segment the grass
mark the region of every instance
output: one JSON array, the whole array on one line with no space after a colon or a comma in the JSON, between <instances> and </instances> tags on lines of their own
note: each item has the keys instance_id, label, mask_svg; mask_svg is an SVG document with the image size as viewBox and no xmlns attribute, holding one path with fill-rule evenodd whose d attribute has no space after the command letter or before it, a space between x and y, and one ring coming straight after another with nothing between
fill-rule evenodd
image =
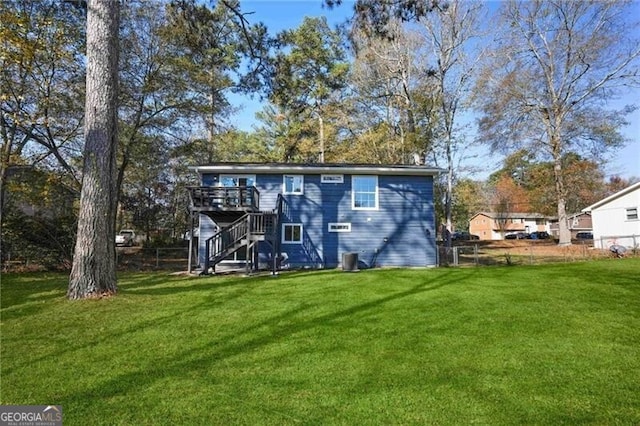
<instances>
[{"instance_id":1,"label":"grass","mask_svg":"<svg viewBox=\"0 0 640 426\"><path fill-rule=\"evenodd\" d=\"M120 295L99 301L68 302L64 297L68 277L54 274L3 275L1 286L1 404L62 404L65 425L254 424L584 424L640 424L640 258L553 265L458 269L373 270L350 274L337 271L292 272L276 277L222 277L192 278L153 274L126 274L120 277Z\"/></svg>"}]
</instances>

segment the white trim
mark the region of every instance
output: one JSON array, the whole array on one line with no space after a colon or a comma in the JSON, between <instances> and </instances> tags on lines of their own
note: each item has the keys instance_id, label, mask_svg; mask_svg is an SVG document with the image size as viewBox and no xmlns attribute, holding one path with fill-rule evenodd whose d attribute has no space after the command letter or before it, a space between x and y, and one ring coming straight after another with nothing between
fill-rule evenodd
<instances>
[{"instance_id":1,"label":"white trim","mask_svg":"<svg viewBox=\"0 0 640 426\"><path fill-rule=\"evenodd\" d=\"M219 163L210 165L192 166L189 169L201 174L207 173L272 174L336 174L385 175L410 176L437 176L445 171L439 168L432 168L421 166L401 166L357 165L319 165L287 164L248 164L226 163Z\"/></svg>"},{"instance_id":2,"label":"white trim","mask_svg":"<svg viewBox=\"0 0 640 426\"><path fill-rule=\"evenodd\" d=\"M333 233L347 233L351 232L351 223L345 222L337 223L333 222L335 223L328 223L328 232Z\"/></svg>"},{"instance_id":3,"label":"white trim","mask_svg":"<svg viewBox=\"0 0 640 426\"><path fill-rule=\"evenodd\" d=\"M283 223L282 226L281 243L284 244L302 244L303 234L303 224L301 223ZM286 241L285 238L285 228L288 226L299 226L300 230L300 239L298 240Z\"/></svg>"},{"instance_id":4,"label":"white trim","mask_svg":"<svg viewBox=\"0 0 640 426\"><path fill-rule=\"evenodd\" d=\"M283 174L283 181L282 192L283 194L296 195L303 195L304 193L304 175L296 174L298 175L288 174ZM300 178L301 182L300 183L300 191L287 191L286 188L286 178L289 177L293 178L294 182L296 178Z\"/></svg>"},{"instance_id":5,"label":"white trim","mask_svg":"<svg viewBox=\"0 0 640 426\"><path fill-rule=\"evenodd\" d=\"M369 175L353 175L351 178L351 206L352 210L378 210L379 206L379 197L378 176L376 175L373 176ZM371 178L371 177L375 178L375 203L374 207L355 207L355 196L356 192L354 189L354 181L358 178Z\"/></svg>"},{"instance_id":6,"label":"white trim","mask_svg":"<svg viewBox=\"0 0 640 426\"><path fill-rule=\"evenodd\" d=\"M344 175L342 174L322 174L321 177L321 183L335 184L339 184L344 183Z\"/></svg>"}]
</instances>

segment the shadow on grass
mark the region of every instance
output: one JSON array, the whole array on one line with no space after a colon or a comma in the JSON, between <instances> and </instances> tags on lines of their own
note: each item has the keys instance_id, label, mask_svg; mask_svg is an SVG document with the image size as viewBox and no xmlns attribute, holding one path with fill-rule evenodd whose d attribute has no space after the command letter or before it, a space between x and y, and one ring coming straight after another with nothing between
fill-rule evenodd
<instances>
[{"instance_id":1,"label":"shadow on grass","mask_svg":"<svg viewBox=\"0 0 640 426\"><path fill-rule=\"evenodd\" d=\"M316 305L309 303L294 307L264 320L246 327L232 336L208 339L205 343L184 350L166 361L153 363L143 370L114 376L104 382L85 390L64 396L58 403L65 405L71 405L77 402L98 397L108 398L124 394L134 394L145 389L157 381L169 378L183 378L190 373L212 369L215 365L239 354L255 351L265 346L287 339L292 336L337 321L371 312L375 312L385 304L409 297L437 290L445 286L457 283L460 275L452 271L441 274L433 281L425 281L406 289L372 300L363 301L332 312L313 315L312 310L317 309ZM153 321L153 325L172 322L176 317L185 313L176 313ZM192 308L191 312L200 309L211 309L210 300ZM129 331L134 331L146 325L137 323ZM114 336L105 336L102 340L107 340ZM301 313L310 316L301 318ZM118 334L126 334L126 330Z\"/></svg>"},{"instance_id":2,"label":"shadow on grass","mask_svg":"<svg viewBox=\"0 0 640 426\"><path fill-rule=\"evenodd\" d=\"M56 273L48 273L34 272L36 273L7 274L3 274L0 285L1 286L0 297L0 308L3 320L18 318L39 313L49 306L52 301L61 299L65 297L68 284L68 275Z\"/></svg>"},{"instance_id":3,"label":"shadow on grass","mask_svg":"<svg viewBox=\"0 0 640 426\"><path fill-rule=\"evenodd\" d=\"M231 336L218 336L214 334L203 344L187 348L164 362L158 362L140 371L112 376L104 382L83 391L69 394L62 399L61 403L70 404L75 401L98 396L114 396L123 392L132 392L164 378L181 377L190 372L208 368L223 360L248 351L252 351L302 332L367 313L373 313L386 304L405 298L438 290L446 286L464 284L488 269L476 268L472 270L440 269L436 275L425 270L423 274L417 274L415 270L381 270L352 274L337 274L331 271L294 272L281 275L283 282L299 280L304 285L305 277L328 278L340 276L346 279L364 279L369 276L384 275L375 283L383 289L392 276L398 279L421 279L420 283L394 291L399 286L389 286L390 292L383 296L371 294L367 300L353 300L350 306L334 308L331 312L317 313L318 306L300 299L301 305L286 309L259 322L248 325ZM270 277L257 278L233 277L191 279L177 278L155 274L151 276L126 276L122 278L122 290L125 295L179 295L184 292L203 292L204 297L197 303L189 303L185 310L179 310L184 306L177 303L173 312L142 321L133 320L126 326L110 332L97 333L91 338L36 359L29 359L29 363L57 359L65 354L107 343L111 340L125 337L147 327L173 327L183 319L203 311L210 311L264 284ZM574 277L581 269L579 264L571 264L564 268L557 266L527 268L527 272L535 270L541 280L561 278L563 274ZM617 279L638 286L635 268L621 268ZM493 279L507 278L514 268L500 268L491 273ZM33 296L46 290L56 292L50 281L43 280L38 290L28 293ZM9 373L26 365L27 359L8 368L5 372ZM225 295L218 291L225 288L237 290Z\"/></svg>"}]
</instances>

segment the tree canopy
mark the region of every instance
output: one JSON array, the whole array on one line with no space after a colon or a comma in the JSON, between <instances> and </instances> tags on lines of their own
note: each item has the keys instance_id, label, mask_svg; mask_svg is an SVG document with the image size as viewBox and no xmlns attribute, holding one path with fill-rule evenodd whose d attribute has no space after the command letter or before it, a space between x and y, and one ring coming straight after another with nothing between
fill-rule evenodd
<instances>
[{"instance_id":1,"label":"tree canopy","mask_svg":"<svg viewBox=\"0 0 640 426\"><path fill-rule=\"evenodd\" d=\"M508 1L495 8L468 1L358 0L351 2L324 0L325 16L301 18L299 26L275 30L266 26L247 4L234 0L208 2L177 0L169 2L123 2L119 11L116 120L106 176L115 170L110 207L116 214L98 234L108 241L116 228L135 228L148 244L155 238L175 241L189 229L185 186L196 182L188 166L217 161L337 162L435 165L447 170L435 184L438 221L460 229L477 210L517 209L557 216L562 219L629 182L629 177L608 176L604 157L627 142L622 131L634 107L618 103L620 96L638 87L638 31L630 2ZM50 257L67 263L79 219L82 184L92 178L86 162L92 159L85 79L90 61L87 52L87 16L93 3L46 0L13 0L0 2L0 89L0 221L3 247L19 247L18 234L34 248L38 244L19 232L19 223L28 223L57 237L59 253ZM459 161L473 152L473 143L479 140L506 157L503 165L494 158L481 164L487 169L493 164L494 173L485 179L465 173ZM262 106L252 127L238 124L242 103L248 98ZM351 21L335 26L331 14L351 6ZM50 197L59 197L65 211L52 209ZM70 237L66 239L53 232L57 221ZM37 185L24 184L32 177Z\"/></svg>"},{"instance_id":2,"label":"tree canopy","mask_svg":"<svg viewBox=\"0 0 640 426\"><path fill-rule=\"evenodd\" d=\"M628 84L638 84L640 41L625 16L629 2L586 2L565 1L551 2L536 0L532 1L512 1L502 4L500 12L502 28L497 37L497 43L478 83L478 106L482 116L479 123L480 136L495 149L507 153L524 146L541 159L553 161L554 190L560 229L560 244L569 244L571 238L567 222L567 185L563 172L563 158L573 152L597 155L605 150L622 145L626 141L620 131L632 106L618 110L606 109L607 103L619 96Z\"/></svg>"}]
</instances>

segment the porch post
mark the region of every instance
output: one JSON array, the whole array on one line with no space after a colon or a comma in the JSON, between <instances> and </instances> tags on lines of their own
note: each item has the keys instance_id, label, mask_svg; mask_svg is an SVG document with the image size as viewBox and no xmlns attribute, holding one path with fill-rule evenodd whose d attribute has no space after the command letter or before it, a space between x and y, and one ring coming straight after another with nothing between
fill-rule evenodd
<instances>
[{"instance_id":1,"label":"porch post","mask_svg":"<svg viewBox=\"0 0 640 426\"><path fill-rule=\"evenodd\" d=\"M251 233L252 219L251 221L252 216L249 214L246 219L246 228L247 230L245 235L246 241L246 252L245 263L246 275L250 274L251 249Z\"/></svg>"},{"instance_id":2,"label":"porch post","mask_svg":"<svg viewBox=\"0 0 640 426\"><path fill-rule=\"evenodd\" d=\"M192 272L192 266L193 244L193 228L194 226L193 211L194 210L190 209L190 222L189 237L188 258L188 273L191 274Z\"/></svg>"}]
</instances>

